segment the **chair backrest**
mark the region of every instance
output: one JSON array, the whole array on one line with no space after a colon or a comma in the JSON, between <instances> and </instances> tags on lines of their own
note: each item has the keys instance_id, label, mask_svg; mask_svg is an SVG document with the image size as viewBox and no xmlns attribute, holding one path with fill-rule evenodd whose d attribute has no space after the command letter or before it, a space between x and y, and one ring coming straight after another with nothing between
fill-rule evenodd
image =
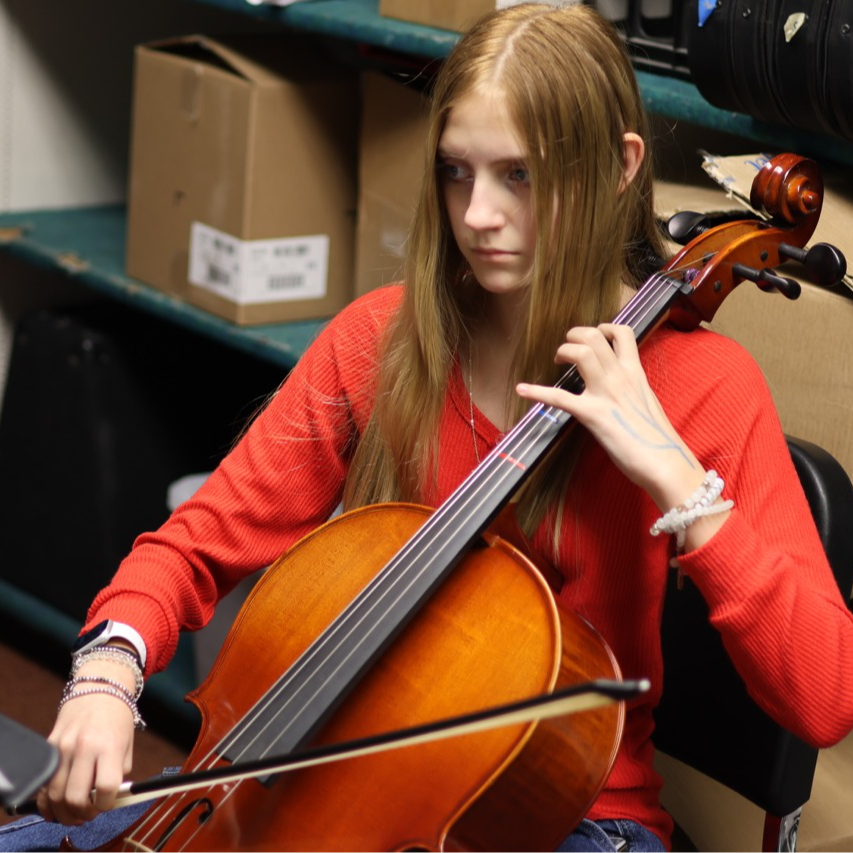
<instances>
[{"instance_id":1,"label":"chair backrest","mask_svg":"<svg viewBox=\"0 0 853 853\"><path fill-rule=\"evenodd\" d=\"M656 713L656 748L724 784L772 815L785 816L797 810L809 799L818 751L778 725L754 704L724 649L718 633L709 624L706 605L696 587L689 583L677 591L673 576L667 590L662 627L665 680L664 694ZM841 465L821 447L798 439L788 438L788 445L835 576L846 599L850 595L853 579L853 486Z\"/></svg>"}]
</instances>

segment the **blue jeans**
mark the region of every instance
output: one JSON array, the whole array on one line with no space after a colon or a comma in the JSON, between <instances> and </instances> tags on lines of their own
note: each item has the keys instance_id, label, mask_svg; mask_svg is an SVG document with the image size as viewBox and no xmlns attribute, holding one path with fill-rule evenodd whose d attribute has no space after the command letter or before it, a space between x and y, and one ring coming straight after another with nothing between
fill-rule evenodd
<instances>
[{"instance_id":1,"label":"blue jeans","mask_svg":"<svg viewBox=\"0 0 853 853\"><path fill-rule=\"evenodd\" d=\"M608 853L643 851L650 853L658 853L667 849L659 837L634 821L621 819L613 820L592 821L584 819L573 832L558 848L558 851L568 851L574 853L601 851Z\"/></svg>"},{"instance_id":2,"label":"blue jeans","mask_svg":"<svg viewBox=\"0 0 853 853\"><path fill-rule=\"evenodd\" d=\"M0 853L8 851L56 851L67 836L78 850L95 850L115 838L132 824L151 806L152 802L144 802L100 813L96 818L82 825L72 827L54 822L49 822L37 815L28 816L0 827ZM162 776L173 776L180 772L181 767L168 767L163 770Z\"/></svg>"},{"instance_id":3,"label":"blue jeans","mask_svg":"<svg viewBox=\"0 0 853 853\"><path fill-rule=\"evenodd\" d=\"M44 821L41 817L33 816L0 827L0 851L45 851L56 850L67 835L79 850L93 850L117 836L143 813L150 803L142 803L103 813L87 824L71 828L58 824ZM665 847L659 838L635 822L628 820L618 820L595 822L583 820L575 830L559 847L558 851L604 851L608 853L644 851L665 851Z\"/></svg>"},{"instance_id":4,"label":"blue jeans","mask_svg":"<svg viewBox=\"0 0 853 853\"><path fill-rule=\"evenodd\" d=\"M67 835L79 850L94 850L116 837L136 820L152 804L145 802L101 813L94 819L80 826L70 827L53 822L49 822L38 816L29 816L12 823L0 826L0 851L55 851Z\"/></svg>"}]
</instances>

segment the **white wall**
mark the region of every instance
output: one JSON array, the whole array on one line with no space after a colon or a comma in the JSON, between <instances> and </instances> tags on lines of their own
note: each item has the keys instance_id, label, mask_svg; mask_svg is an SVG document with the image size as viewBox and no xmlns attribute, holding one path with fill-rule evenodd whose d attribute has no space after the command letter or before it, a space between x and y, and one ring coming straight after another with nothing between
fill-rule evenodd
<instances>
[{"instance_id":1,"label":"white wall","mask_svg":"<svg viewBox=\"0 0 853 853\"><path fill-rule=\"evenodd\" d=\"M0 210L20 210L109 203L123 200L125 192L134 45L148 40L196 32L212 33L256 30L260 26L248 17L225 12L203 4L176 0L147 0L143 3L110 2L103 0L0 0Z\"/></svg>"}]
</instances>

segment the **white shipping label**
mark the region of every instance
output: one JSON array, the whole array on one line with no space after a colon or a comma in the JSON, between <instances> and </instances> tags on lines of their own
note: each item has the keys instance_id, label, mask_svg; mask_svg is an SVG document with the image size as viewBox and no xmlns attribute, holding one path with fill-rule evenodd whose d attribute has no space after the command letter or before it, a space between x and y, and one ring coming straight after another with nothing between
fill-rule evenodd
<instances>
[{"instance_id":1,"label":"white shipping label","mask_svg":"<svg viewBox=\"0 0 853 853\"><path fill-rule=\"evenodd\" d=\"M193 222L191 229L188 278L191 283L209 290L234 303L245 305L316 299L326 296L329 247L329 235L317 235L261 240L242 240L199 222Z\"/></svg>"}]
</instances>

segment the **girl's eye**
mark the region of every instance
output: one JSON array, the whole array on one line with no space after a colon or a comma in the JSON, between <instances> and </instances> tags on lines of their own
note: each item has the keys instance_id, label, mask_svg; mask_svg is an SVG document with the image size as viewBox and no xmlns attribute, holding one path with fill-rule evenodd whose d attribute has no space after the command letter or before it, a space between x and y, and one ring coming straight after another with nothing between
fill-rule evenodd
<instances>
[{"instance_id":1,"label":"girl's eye","mask_svg":"<svg viewBox=\"0 0 853 853\"><path fill-rule=\"evenodd\" d=\"M453 182L458 182L466 180L469 175L468 171L461 165L447 161L438 163L438 168L440 175Z\"/></svg>"},{"instance_id":2,"label":"girl's eye","mask_svg":"<svg viewBox=\"0 0 853 853\"><path fill-rule=\"evenodd\" d=\"M522 166L515 166L510 170L509 177L512 182L519 183L529 184L530 177L527 169Z\"/></svg>"}]
</instances>

